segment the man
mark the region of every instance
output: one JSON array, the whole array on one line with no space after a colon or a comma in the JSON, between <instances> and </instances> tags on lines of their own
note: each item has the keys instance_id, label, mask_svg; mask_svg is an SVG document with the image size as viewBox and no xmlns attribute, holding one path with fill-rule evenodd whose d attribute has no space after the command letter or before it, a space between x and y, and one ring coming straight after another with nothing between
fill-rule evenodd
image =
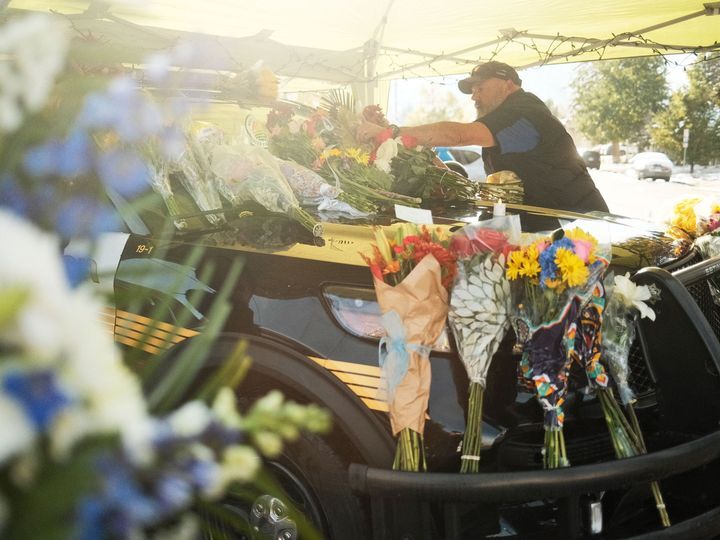
<instances>
[{"instance_id":1,"label":"man","mask_svg":"<svg viewBox=\"0 0 720 540\"><path fill-rule=\"evenodd\" d=\"M595 210L608 211L608 207L593 181L569 134L539 98L521 88L522 81L513 67L500 62L492 61L475 66L469 77L459 81L459 89L466 94L471 94L478 113L477 121L470 123L442 122L412 127L391 126L394 136L400 134L414 136L420 144L428 146L452 146L479 145L483 147L483 160L487 174L503 170L510 170L517 174L523 182L525 204L581 212ZM365 122L358 131L361 137L373 137L384 128Z\"/></svg>"}]
</instances>

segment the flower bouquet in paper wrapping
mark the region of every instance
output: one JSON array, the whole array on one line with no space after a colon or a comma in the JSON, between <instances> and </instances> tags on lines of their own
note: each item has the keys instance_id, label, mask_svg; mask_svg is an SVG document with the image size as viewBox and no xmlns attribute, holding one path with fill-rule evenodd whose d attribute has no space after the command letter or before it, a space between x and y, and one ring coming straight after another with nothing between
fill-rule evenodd
<instances>
[{"instance_id":1,"label":"flower bouquet in paper wrapping","mask_svg":"<svg viewBox=\"0 0 720 540\"><path fill-rule=\"evenodd\" d=\"M536 392L536 396L545 412L544 468L557 468L569 465L563 436L564 412L562 407L567 393L568 376L571 360L569 353L575 338L574 326L582 301L581 297L593 275L607 264L596 256L594 248L597 244L593 237L577 228L566 232L560 228L549 237L542 237L508 254L506 274L511 285L512 305L511 319L522 355L520 366L523 377Z\"/></svg>"},{"instance_id":2,"label":"flower bouquet in paper wrapping","mask_svg":"<svg viewBox=\"0 0 720 540\"><path fill-rule=\"evenodd\" d=\"M647 453L641 429L633 408L634 396L628 383L629 371L629 351L635 336L635 325L633 319L637 312L641 316L655 320L655 312L644 302L657 300L657 293L653 293L648 286L636 286L627 275L608 279L608 301L601 300L599 293L593 296L593 302L588 304L587 319L581 319L581 327L585 327L585 338L582 343L577 343L581 356L591 356L596 367L587 371L591 381L595 380L596 386L600 389L598 393L614 446L617 458L625 458ZM658 482L651 482L651 489L663 526L671 525ZM627 416L623 412L607 385L604 368L595 360L600 353L615 383ZM603 377L593 377L593 373L602 373ZM591 339L591 334L595 334L596 340ZM603 335L600 340L600 329Z\"/></svg>"},{"instance_id":3,"label":"flower bouquet in paper wrapping","mask_svg":"<svg viewBox=\"0 0 720 540\"><path fill-rule=\"evenodd\" d=\"M448 289L455 276L455 257L448 248L449 239L441 235L439 230L432 231L409 224L398 227L395 236L388 237L382 228L376 229L376 242L370 255L362 254L370 267L387 337L381 340L379 362L382 372L384 396L387 400L393 434L399 437L393 468L397 470L415 471L426 470L423 435L431 382L430 349L442 332L447 317L448 305Z\"/></svg>"},{"instance_id":4,"label":"flower bouquet in paper wrapping","mask_svg":"<svg viewBox=\"0 0 720 540\"><path fill-rule=\"evenodd\" d=\"M241 145L226 145L214 147L211 158L211 168L217 179L218 191L235 206L252 200L271 212L288 214L316 236L322 235L322 226L302 208L285 178L275 158L266 150L257 146Z\"/></svg>"},{"instance_id":5,"label":"flower bouquet in paper wrapping","mask_svg":"<svg viewBox=\"0 0 720 540\"><path fill-rule=\"evenodd\" d=\"M505 274L506 255L519 240L520 232L519 215L498 217L485 221L467 225L453 235L451 247L457 258L457 276L452 289L448 317L460 358L465 366L470 381L467 422L462 445L461 472L478 472L481 446L482 406L487 374L492 358L510 325L510 287Z\"/></svg>"}]
</instances>

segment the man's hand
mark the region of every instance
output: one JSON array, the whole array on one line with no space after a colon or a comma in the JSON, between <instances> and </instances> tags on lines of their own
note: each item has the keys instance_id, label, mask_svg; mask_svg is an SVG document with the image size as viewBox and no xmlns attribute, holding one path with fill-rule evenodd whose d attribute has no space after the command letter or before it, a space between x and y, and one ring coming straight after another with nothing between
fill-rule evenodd
<instances>
[{"instance_id":1,"label":"man's hand","mask_svg":"<svg viewBox=\"0 0 720 540\"><path fill-rule=\"evenodd\" d=\"M389 128L387 128L367 121L363 121L357 129L356 135L359 140L365 142L370 141L374 139L376 135Z\"/></svg>"}]
</instances>

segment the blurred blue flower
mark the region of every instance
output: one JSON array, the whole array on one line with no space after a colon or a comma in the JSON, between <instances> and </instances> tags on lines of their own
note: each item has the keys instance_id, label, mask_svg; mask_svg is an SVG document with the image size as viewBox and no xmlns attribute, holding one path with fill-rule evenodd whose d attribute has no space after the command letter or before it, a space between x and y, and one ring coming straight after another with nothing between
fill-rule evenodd
<instances>
[{"instance_id":1,"label":"blurred blue flower","mask_svg":"<svg viewBox=\"0 0 720 540\"><path fill-rule=\"evenodd\" d=\"M84 497L79 502L77 510L77 540L100 540L106 537L104 529L104 521L107 510L103 502L94 497Z\"/></svg>"},{"instance_id":2,"label":"blurred blue flower","mask_svg":"<svg viewBox=\"0 0 720 540\"><path fill-rule=\"evenodd\" d=\"M87 174L91 171L93 158L95 151L94 145L89 135L85 131L75 130L69 134L63 145L59 157L57 173L65 177L77 177Z\"/></svg>"},{"instance_id":3,"label":"blurred blue flower","mask_svg":"<svg viewBox=\"0 0 720 540\"><path fill-rule=\"evenodd\" d=\"M193 501L193 490L191 484L184 478L177 474L170 474L166 473L159 477L155 484L155 493L162 506L164 513L174 513L188 506Z\"/></svg>"},{"instance_id":4,"label":"blurred blue flower","mask_svg":"<svg viewBox=\"0 0 720 540\"><path fill-rule=\"evenodd\" d=\"M57 384L55 374L51 371L22 372L16 371L11 371L4 374L2 381L2 387L6 393L18 401L22 408L40 431L46 431L54 419L61 410L71 403L70 399L62 392Z\"/></svg>"},{"instance_id":5,"label":"blurred blue flower","mask_svg":"<svg viewBox=\"0 0 720 540\"><path fill-rule=\"evenodd\" d=\"M62 260L66 276L71 287L75 288L86 280L90 272L92 265L92 259L87 257L76 257L64 254Z\"/></svg>"},{"instance_id":6,"label":"blurred blue flower","mask_svg":"<svg viewBox=\"0 0 720 540\"><path fill-rule=\"evenodd\" d=\"M27 195L15 176L9 173L0 174L0 206L8 209L12 211L16 214L24 217L28 217L30 206L30 202Z\"/></svg>"},{"instance_id":7,"label":"blurred blue flower","mask_svg":"<svg viewBox=\"0 0 720 540\"><path fill-rule=\"evenodd\" d=\"M85 237L96 238L100 233L105 232L122 230L122 222L113 208L109 205L89 196L79 196L62 202L58 210L55 222L55 228L62 238Z\"/></svg>"},{"instance_id":8,"label":"blurred blue flower","mask_svg":"<svg viewBox=\"0 0 720 540\"><path fill-rule=\"evenodd\" d=\"M41 145L32 147L25 153L23 162L24 168L29 174L38 178L57 174L63 150L63 142L59 139L52 139Z\"/></svg>"},{"instance_id":9,"label":"blurred blue flower","mask_svg":"<svg viewBox=\"0 0 720 540\"><path fill-rule=\"evenodd\" d=\"M104 183L125 198L132 198L149 189L150 185L150 171L147 163L136 150L129 149L114 149L100 155L98 161L98 174Z\"/></svg>"}]
</instances>

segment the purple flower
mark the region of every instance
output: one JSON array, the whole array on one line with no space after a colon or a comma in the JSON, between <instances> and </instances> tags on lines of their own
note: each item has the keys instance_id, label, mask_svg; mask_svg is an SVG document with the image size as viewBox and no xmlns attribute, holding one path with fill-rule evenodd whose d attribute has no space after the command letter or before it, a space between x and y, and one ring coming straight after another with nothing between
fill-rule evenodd
<instances>
[{"instance_id":1,"label":"purple flower","mask_svg":"<svg viewBox=\"0 0 720 540\"><path fill-rule=\"evenodd\" d=\"M28 416L40 431L47 430L57 414L71 402L70 398L59 388L54 374L50 371L22 372L18 371L12 371L5 374L2 380L2 386L9 396L17 400Z\"/></svg>"}]
</instances>

